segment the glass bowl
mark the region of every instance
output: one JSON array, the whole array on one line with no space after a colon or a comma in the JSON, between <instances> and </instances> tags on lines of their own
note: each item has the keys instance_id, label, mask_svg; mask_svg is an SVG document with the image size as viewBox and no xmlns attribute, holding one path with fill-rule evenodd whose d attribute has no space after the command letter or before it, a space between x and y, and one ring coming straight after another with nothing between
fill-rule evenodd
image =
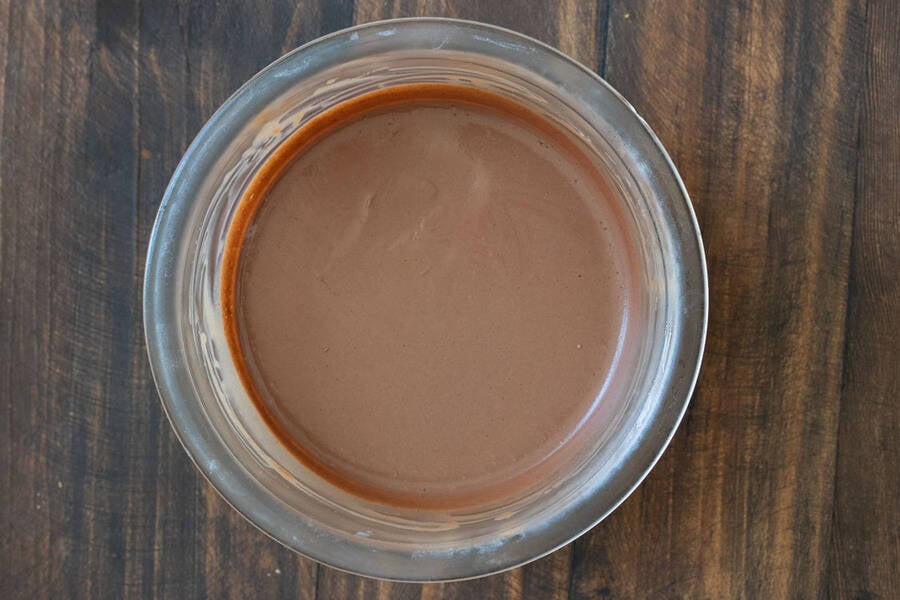
<instances>
[{"instance_id":1,"label":"glass bowl","mask_svg":"<svg viewBox=\"0 0 900 600\"><path fill-rule=\"evenodd\" d=\"M705 338L708 296L704 253L697 224L684 186L660 142L631 106L601 78L556 50L517 33L484 24L446 19L406 19L371 23L325 36L284 56L256 75L225 102L198 134L175 171L160 208L149 245L144 286L144 323L152 371L165 409L177 436L202 473L232 506L265 533L290 548L320 562L361 575L405 581L437 581L469 578L509 569L549 553L591 528L623 501L648 473L666 447L685 411L698 373ZM310 118L346 99L386 86L426 82L447 82L478 87L515 99L574 134L602 167L621 198L640 257L640 301L631 310L643 323L635 361L626 373L625 392L599 400L607 425L597 434L585 456L548 476L537 488L495 505L467 509L421 510L380 505L345 492L317 476L290 454L271 434L241 384L225 338L219 299L223 252L229 225L247 184L274 149Z\"/></svg>"}]
</instances>

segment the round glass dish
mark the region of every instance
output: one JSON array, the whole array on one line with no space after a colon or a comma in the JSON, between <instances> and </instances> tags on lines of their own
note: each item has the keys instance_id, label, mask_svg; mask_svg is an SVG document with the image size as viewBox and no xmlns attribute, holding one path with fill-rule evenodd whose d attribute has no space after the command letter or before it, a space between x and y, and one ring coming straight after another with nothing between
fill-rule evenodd
<instances>
[{"instance_id":1,"label":"round glass dish","mask_svg":"<svg viewBox=\"0 0 900 600\"><path fill-rule=\"evenodd\" d=\"M550 47L510 31L477 23L440 19L410 19L372 23L323 37L279 59L240 88L212 117L193 142L175 172L163 199L149 246L144 287L144 323L152 371L167 414L182 444L204 475L231 505L267 534L288 547L323 563L362 575L407 581L432 581L468 578L508 569L543 556L588 530L620 504L648 473L668 443L684 413L698 373L705 338L708 297L705 260L697 224L684 186L658 139L624 99L595 74ZM496 506L443 511L403 509L373 503L328 484L295 459L268 430L240 382L225 337L219 300L223 251L230 221L248 183L272 151L309 119L341 101L388 85L443 82L479 87L517 100L576 135L603 168L622 200L640 253L642 297L637 310L645 328L626 394L604 400L609 422L584 459L549 478L540 488Z\"/></svg>"}]
</instances>

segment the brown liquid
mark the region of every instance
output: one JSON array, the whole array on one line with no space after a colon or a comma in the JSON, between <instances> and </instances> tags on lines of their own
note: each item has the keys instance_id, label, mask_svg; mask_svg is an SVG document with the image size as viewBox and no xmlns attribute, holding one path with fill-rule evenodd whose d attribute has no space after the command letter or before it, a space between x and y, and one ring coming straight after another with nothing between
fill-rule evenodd
<instances>
[{"instance_id":1,"label":"brown liquid","mask_svg":"<svg viewBox=\"0 0 900 600\"><path fill-rule=\"evenodd\" d=\"M546 120L514 102L462 86L435 84L388 88L340 105L312 120L275 152L249 187L230 231L224 266L222 302L229 343L247 389L274 433L298 458L332 483L376 501L404 506L443 507L470 505L524 492L585 450L603 419L601 389L610 377L618 348L626 337L627 308L634 294L633 253L609 186L577 141Z\"/></svg>"}]
</instances>

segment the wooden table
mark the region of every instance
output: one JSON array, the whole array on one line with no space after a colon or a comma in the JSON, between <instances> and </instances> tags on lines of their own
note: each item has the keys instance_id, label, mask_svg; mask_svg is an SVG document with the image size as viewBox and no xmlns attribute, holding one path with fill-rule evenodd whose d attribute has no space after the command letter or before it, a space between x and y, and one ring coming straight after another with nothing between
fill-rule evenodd
<instances>
[{"instance_id":1,"label":"wooden table","mask_svg":"<svg viewBox=\"0 0 900 600\"><path fill-rule=\"evenodd\" d=\"M791 597L900 598L900 162L900 4L892 0L647 2L619 0L541 2L469 0L209 2L100 0L0 1L0 498L0 598L128 597L473 598ZM305 41L360 21L408 15L447 15L506 25L553 44L596 70L627 97L657 132L682 173L698 214L709 260L711 308L705 365L690 411L666 454L646 482L611 517L570 546L522 569L477 581L425 586L379 582L348 576L299 557L263 536L224 503L192 466L163 415L149 371L141 323L143 262L149 234L166 182L194 134L225 98L261 67Z\"/></svg>"}]
</instances>

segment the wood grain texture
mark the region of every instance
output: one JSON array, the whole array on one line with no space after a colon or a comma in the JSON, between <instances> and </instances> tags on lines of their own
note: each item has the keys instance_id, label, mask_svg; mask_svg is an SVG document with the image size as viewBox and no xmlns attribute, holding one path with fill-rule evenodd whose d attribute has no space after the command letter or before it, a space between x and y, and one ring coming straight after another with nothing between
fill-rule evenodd
<instances>
[{"instance_id":1,"label":"wood grain texture","mask_svg":"<svg viewBox=\"0 0 900 600\"><path fill-rule=\"evenodd\" d=\"M866 9L864 85L860 104L856 196L848 305L845 362L838 438L829 596L836 598L891 598L900 595L900 461L900 371L897 351L900 346L900 139L900 112L896 109L900 94L900 17L896 3L870 0Z\"/></svg>"},{"instance_id":2,"label":"wood grain texture","mask_svg":"<svg viewBox=\"0 0 900 600\"><path fill-rule=\"evenodd\" d=\"M653 126L680 169L697 210L709 261L711 309L704 368L690 411L671 448L643 486L617 513L576 544L575 597L589 598L600 588L615 596L779 598L822 594L824 590L831 517L856 153L856 99L861 81L863 8L852 2L684 3L616 2L611 16L606 76Z\"/></svg>"},{"instance_id":3,"label":"wood grain texture","mask_svg":"<svg viewBox=\"0 0 900 600\"><path fill-rule=\"evenodd\" d=\"M0 582L0 598L487 598L790 597L893 598L900 589L900 374L900 117L900 6L889 0L646 1L318 0L151 2L147 0L0 1ZM419 15L449 16L484 21L519 30L560 48L607 77L635 105L670 150L696 206L710 262L711 316L705 365L692 406L672 445L646 482L612 516L574 544L521 569L475 581L421 586L373 581L346 575L297 556L262 535L229 508L191 465L162 414L146 361L141 322L141 288L146 244L167 181L191 139L214 110L243 82L279 55L324 33L373 19Z\"/></svg>"}]
</instances>

